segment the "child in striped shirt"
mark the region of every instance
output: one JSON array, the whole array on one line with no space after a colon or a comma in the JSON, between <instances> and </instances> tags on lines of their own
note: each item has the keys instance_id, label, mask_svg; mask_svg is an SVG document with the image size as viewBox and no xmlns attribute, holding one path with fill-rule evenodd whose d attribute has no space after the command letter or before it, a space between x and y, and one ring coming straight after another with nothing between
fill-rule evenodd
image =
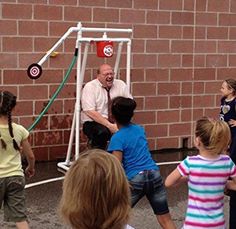
<instances>
[{"instance_id":1,"label":"child in striped shirt","mask_svg":"<svg viewBox=\"0 0 236 229\"><path fill-rule=\"evenodd\" d=\"M230 141L230 131L226 122L218 120L217 121L204 117L199 119L196 124L194 144L199 151L199 155L195 156L190 156L180 163L176 169L168 176L165 182L166 187L169 187L179 182L183 177L187 178L189 191L188 196L188 203L185 221L183 227L185 229L202 229L206 228L217 229L225 229L226 227L223 210L224 190L228 180L230 177L235 184L236 182L236 169L235 165L228 155L224 154Z\"/></svg>"}]
</instances>

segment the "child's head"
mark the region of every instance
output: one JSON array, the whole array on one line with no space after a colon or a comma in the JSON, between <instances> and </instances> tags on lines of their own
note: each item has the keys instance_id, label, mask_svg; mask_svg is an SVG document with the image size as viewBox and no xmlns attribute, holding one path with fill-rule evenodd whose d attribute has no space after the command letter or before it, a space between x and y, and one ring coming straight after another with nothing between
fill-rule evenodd
<instances>
[{"instance_id":1,"label":"child's head","mask_svg":"<svg viewBox=\"0 0 236 229\"><path fill-rule=\"evenodd\" d=\"M226 95L233 94L231 95L236 96L236 80L232 79L226 79L222 84L221 91L223 96L228 96Z\"/></svg>"},{"instance_id":2,"label":"child's head","mask_svg":"<svg viewBox=\"0 0 236 229\"><path fill-rule=\"evenodd\" d=\"M121 97L117 97L112 100L112 104L111 108L112 114L116 122L121 125L126 125L130 123L132 116L133 118L135 107L136 109L136 103L133 99L129 98Z\"/></svg>"},{"instance_id":3,"label":"child's head","mask_svg":"<svg viewBox=\"0 0 236 229\"><path fill-rule=\"evenodd\" d=\"M231 138L230 130L228 125L226 122L219 120L213 120L206 117L202 117L204 118L199 119L196 124L195 135L200 141L205 149L215 154L219 154L225 151L226 150Z\"/></svg>"},{"instance_id":4,"label":"child's head","mask_svg":"<svg viewBox=\"0 0 236 229\"><path fill-rule=\"evenodd\" d=\"M78 160L73 163L66 175L63 185L63 193L60 206L60 210L63 217L73 228L84 229L123 229L125 224L127 223L130 210L130 200L129 185L120 162L111 154L99 149L92 149L94 150L89 150L81 155Z\"/></svg>"},{"instance_id":5,"label":"child's head","mask_svg":"<svg viewBox=\"0 0 236 229\"><path fill-rule=\"evenodd\" d=\"M10 136L11 136L13 141L13 145L16 150L19 150L19 147L17 143L14 138L13 130L12 125L12 117L11 113L16 104L16 96L11 93L12 92L5 91L1 91L0 94L0 117L5 116L6 116L8 120L8 124ZM0 133L0 136L2 148L6 149L6 144Z\"/></svg>"}]
</instances>

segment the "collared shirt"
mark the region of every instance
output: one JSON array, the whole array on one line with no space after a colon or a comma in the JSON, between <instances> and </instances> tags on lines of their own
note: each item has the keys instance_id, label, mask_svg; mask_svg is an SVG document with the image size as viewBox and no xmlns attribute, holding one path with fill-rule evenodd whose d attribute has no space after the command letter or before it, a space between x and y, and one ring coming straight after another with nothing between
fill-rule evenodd
<instances>
[{"instance_id":1,"label":"collared shirt","mask_svg":"<svg viewBox=\"0 0 236 229\"><path fill-rule=\"evenodd\" d=\"M92 121L92 119L86 115L84 111L90 111L94 110L100 113L103 117L108 118L108 101L107 92L98 79L94 79L86 84L83 89L82 91L81 102L82 107L81 118L83 124L86 121ZM114 97L121 96L131 98L133 98L132 97L128 90L127 86L122 80L114 79L113 85L110 90L110 95L111 99L116 98Z\"/></svg>"}]
</instances>

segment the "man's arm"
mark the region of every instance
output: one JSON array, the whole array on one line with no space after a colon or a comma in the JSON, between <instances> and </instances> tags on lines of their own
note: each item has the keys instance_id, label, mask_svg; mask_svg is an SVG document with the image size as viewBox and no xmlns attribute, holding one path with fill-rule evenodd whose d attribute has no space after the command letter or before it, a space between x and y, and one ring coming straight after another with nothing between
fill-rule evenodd
<instances>
[{"instance_id":1,"label":"man's arm","mask_svg":"<svg viewBox=\"0 0 236 229\"><path fill-rule=\"evenodd\" d=\"M85 111L83 112L93 120L96 122L101 124L105 126L109 129L111 133L115 133L118 129L116 124L111 123L98 112L94 110L88 110L90 111Z\"/></svg>"}]
</instances>

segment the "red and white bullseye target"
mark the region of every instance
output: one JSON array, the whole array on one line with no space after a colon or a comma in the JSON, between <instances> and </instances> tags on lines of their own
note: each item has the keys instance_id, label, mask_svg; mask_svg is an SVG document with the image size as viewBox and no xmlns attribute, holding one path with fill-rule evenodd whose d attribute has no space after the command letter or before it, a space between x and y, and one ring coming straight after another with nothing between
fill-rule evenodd
<instances>
[{"instance_id":1,"label":"red and white bullseye target","mask_svg":"<svg viewBox=\"0 0 236 229\"><path fill-rule=\"evenodd\" d=\"M34 63L30 65L27 70L27 75L28 73L29 78L33 79L37 79L41 76L42 72L42 68L39 64L35 63Z\"/></svg>"},{"instance_id":2,"label":"red and white bullseye target","mask_svg":"<svg viewBox=\"0 0 236 229\"><path fill-rule=\"evenodd\" d=\"M100 57L106 57L108 58L113 56L113 42L111 41L98 41L97 43L96 41L97 47L97 56Z\"/></svg>"}]
</instances>

